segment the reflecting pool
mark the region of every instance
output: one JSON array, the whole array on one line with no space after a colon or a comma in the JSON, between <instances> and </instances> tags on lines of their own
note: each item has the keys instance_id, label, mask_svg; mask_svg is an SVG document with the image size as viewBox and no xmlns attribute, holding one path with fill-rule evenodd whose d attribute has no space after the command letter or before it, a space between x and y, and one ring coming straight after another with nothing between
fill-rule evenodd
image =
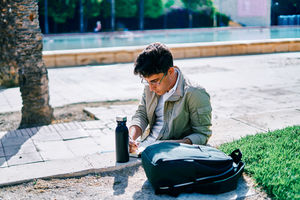
<instances>
[{"instance_id":1,"label":"reflecting pool","mask_svg":"<svg viewBox=\"0 0 300 200\"><path fill-rule=\"evenodd\" d=\"M113 32L88 33L84 34L72 34L48 35L44 37L43 44L43 51L60 50L83 49L95 48L114 47L147 45L147 44L158 41L168 44L187 43L206 42L227 41L250 40L275 39L286 38L300 38L300 26L295 26L291 27L283 27L261 28L206 28L184 29L153 30L145 31L135 31Z\"/></svg>"}]
</instances>

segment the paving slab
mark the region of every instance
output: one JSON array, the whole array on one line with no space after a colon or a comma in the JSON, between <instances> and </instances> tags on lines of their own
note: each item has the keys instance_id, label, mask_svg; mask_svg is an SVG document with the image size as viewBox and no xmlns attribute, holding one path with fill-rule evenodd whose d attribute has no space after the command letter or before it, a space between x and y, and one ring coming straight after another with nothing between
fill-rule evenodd
<instances>
[{"instance_id":1,"label":"paving slab","mask_svg":"<svg viewBox=\"0 0 300 200\"><path fill-rule=\"evenodd\" d=\"M35 128L39 129L38 130L38 133L41 134L53 133L56 131L51 131L49 127L50 126L40 126Z\"/></svg>"},{"instance_id":2,"label":"paving slab","mask_svg":"<svg viewBox=\"0 0 300 200\"><path fill-rule=\"evenodd\" d=\"M4 137L7 133L6 131L1 131L0 134L0 139ZM0 144L1 145L2 145L1 141Z\"/></svg>"},{"instance_id":3,"label":"paving slab","mask_svg":"<svg viewBox=\"0 0 300 200\"><path fill-rule=\"evenodd\" d=\"M23 165L31 163L43 162L43 160L38 152L33 152L31 153L17 154L13 156L6 156L7 163L9 167L16 165Z\"/></svg>"},{"instance_id":4,"label":"paving slab","mask_svg":"<svg viewBox=\"0 0 300 200\"><path fill-rule=\"evenodd\" d=\"M30 135L25 131L21 129L22 130L18 129L17 130L13 130L15 131L15 135L18 137L29 137Z\"/></svg>"},{"instance_id":5,"label":"paving slab","mask_svg":"<svg viewBox=\"0 0 300 200\"><path fill-rule=\"evenodd\" d=\"M85 159L81 158L75 158L77 159L59 160L55 160L44 162L25 164L27 165L18 165L5 168L1 168L0 173L0 186L12 185L29 181L40 178L47 178L66 177L92 173L91 166Z\"/></svg>"},{"instance_id":6,"label":"paving slab","mask_svg":"<svg viewBox=\"0 0 300 200\"><path fill-rule=\"evenodd\" d=\"M92 138L96 143L100 145L101 149L101 152L110 152L115 151L115 136L114 132L108 129L106 129L101 132L103 133L98 136Z\"/></svg>"},{"instance_id":7,"label":"paving slab","mask_svg":"<svg viewBox=\"0 0 300 200\"><path fill-rule=\"evenodd\" d=\"M85 107L84 110L87 113L97 119L105 121L109 120L112 121L112 120L115 121L116 117L116 116L120 115L123 116L127 116L127 117L129 121L131 117L134 113L137 108L137 104L132 104L134 105L115 105L107 107Z\"/></svg>"},{"instance_id":8,"label":"paving slab","mask_svg":"<svg viewBox=\"0 0 300 200\"><path fill-rule=\"evenodd\" d=\"M90 136L82 129L76 129L72 130L67 130L59 131L59 133L63 140L70 140L80 138L84 138Z\"/></svg>"},{"instance_id":9,"label":"paving slab","mask_svg":"<svg viewBox=\"0 0 300 200\"><path fill-rule=\"evenodd\" d=\"M11 131L3 132L2 135L2 140L3 138L18 137L26 137L26 136L24 136L20 135L22 136L17 135L17 130L9 130ZM27 137L28 138L28 134Z\"/></svg>"},{"instance_id":10,"label":"paving slab","mask_svg":"<svg viewBox=\"0 0 300 200\"><path fill-rule=\"evenodd\" d=\"M105 126L105 122L101 120L97 120L93 121L89 121L81 122L79 124L82 128L86 130L95 129L103 129L107 126Z\"/></svg>"},{"instance_id":11,"label":"paving slab","mask_svg":"<svg viewBox=\"0 0 300 200\"><path fill-rule=\"evenodd\" d=\"M3 137L2 139L1 137L1 142L3 146L3 147L12 146L20 146L26 144L33 145L33 144L32 140L28 137Z\"/></svg>"},{"instance_id":12,"label":"paving slab","mask_svg":"<svg viewBox=\"0 0 300 200\"><path fill-rule=\"evenodd\" d=\"M0 157L0 168L8 167L8 165L6 161L6 158L1 156Z\"/></svg>"},{"instance_id":13,"label":"paving slab","mask_svg":"<svg viewBox=\"0 0 300 200\"><path fill-rule=\"evenodd\" d=\"M9 156L10 157L15 155L24 154L30 153L37 152L37 150L34 144L35 143L26 143L22 145L6 146L4 146L4 148L5 156Z\"/></svg>"},{"instance_id":14,"label":"paving slab","mask_svg":"<svg viewBox=\"0 0 300 200\"><path fill-rule=\"evenodd\" d=\"M56 130L58 132L66 130L65 126L64 126L61 124L53 124L53 126Z\"/></svg>"},{"instance_id":15,"label":"paving slab","mask_svg":"<svg viewBox=\"0 0 300 200\"><path fill-rule=\"evenodd\" d=\"M68 127L68 130L75 130L83 128L80 126L80 122L78 122L74 121L76 122L71 122L65 123L65 126Z\"/></svg>"},{"instance_id":16,"label":"paving slab","mask_svg":"<svg viewBox=\"0 0 300 200\"><path fill-rule=\"evenodd\" d=\"M39 132L31 137L32 141L35 142L41 142L52 141L56 141L63 140L62 136L57 132L53 132L47 131L47 132L42 131L41 133L39 130Z\"/></svg>"},{"instance_id":17,"label":"paving slab","mask_svg":"<svg viewBox=\"0 0 300 200\"><path fill-rule=\"evenodd\" d=\"M24 134L27 133L27 135L31 137L31 136L35 135L36 132L34 132L30 129L32 128L26 128L21 130Z\"/></svg>"},{"instance_id":18,"label":"paving slab","mask_svg":"<svg viewBox=\"0 0 300 200\"><path fill-rule=\"evenodd\" d=\"M101 146L96 143L92 138L80 138L82 139L70 140L64 142L68 148L72 151L75 156L84 156L92 154L99 152L101 152Z\"/></svg>"},{"instance_id":19,"label":"paving slab","mask_svg":"<svg viewBox=\"0 0 300 200\"><path fill-rule=\"evenodd\" d=\"M5 156L4 151L2 145L0 148L0 157L4 157Z\"/></svg>"},{"instance_id":20,"label":"paving slab","mask_svg":"<svg viewBox=\"0 0 300 200\"><path fill-rule=\"evenodd\" d=\"M40 154L44 161L45 160L53 160L66 159L75 158L75 156L73 152L69 149L64 141L49 141L45 142L37 142L35 143L36 147Z\"/></svg>"},{"instance_id":21,"label":"paving slab","mask_svg":"<svg viewBox=\"0 0 300 200\"><path fill-rule=\"evenodd\" d=\"M57 131L54 126L55 125L49 125L47 126L51 132L57 132Z\"/></svg>"},{"instance_id":22,"label":"paving slab","mask_svg":"<svg viewBox=\"0 0 300 200\"><path fill-rule=\"evenodd\" d=\"M85 156L84 158L93 166L94 170L95 173L99 173L104 171L117 170L121 169L125 167L129 167L137 165L141 165L141 160L138 158L129 157L129 161L125 163L117 163L116 160L116 153L114 152L105 152L103 153L98 153L90 155Z\"/></svg>"},{"instance_id":23,"label":"paving slab","mask_svg":"<svg viewBox=\"0 0 300 200\"><path fill-rule=\"evenodd\" d=\"M220 145L221 144L231 142L247 135L253 135L260 132L264 132L264 130L260 129L233 119L215 119L214 121L213 119L212 131L212 135L210 139L209 140L208 144L215 147Z\"/></svg>"},{"instance_id":24,"label":"paving slab","mask_svg":"<svg viewBox=\"0 0 300 200\"><path fill-rule=\"evenodd\" d=\"M287 127L287 126L300 125L300 111L295 109L291 109L287 110L277 111L265 113L261 113L250 115L245 115L235 118L238 120L247 124L252 124L253 126L260 127L263 129L273 131L271 130L281 129Z\"/></svg>"},{"instance_id":25,"label":"paving slab","mask_svg":"<svg viewBox=\"0 0 300 200\"><path fill-rule=\"evenodd\" d=\"M89 129L85 131L87 132L87 134L91 137L101 137L101 136L103 133L103 129L90 129L92 130Z\"/></svg>"},{"instance_id":26,"label":"paving slab","mask_svg":"<svg viewBox=\"0 0 300 200\"><path fill-rule=\"evenodd\" d=\"M108 123L106 123L106 129L103 130L109 130L113 132L114 132L117 126L116 122L114 121L108 121ZM127 121L127 126L130 122L131 121Z\"/></svg>"}]
</instances>

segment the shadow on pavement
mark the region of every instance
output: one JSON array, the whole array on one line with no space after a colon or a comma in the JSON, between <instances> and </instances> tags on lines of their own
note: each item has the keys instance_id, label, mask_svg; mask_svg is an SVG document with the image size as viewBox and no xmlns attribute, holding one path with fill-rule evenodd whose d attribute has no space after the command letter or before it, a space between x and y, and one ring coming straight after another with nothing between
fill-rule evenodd
<instances>
[{"instance_id":1,"label":"shadow on pavement","mask_svg":"<svg viewBox=\"0 0 300 200\"><path fill-rule=\"evenodd\" d=\"M138 164L137 166L129 167L124 168L116 171L106 172L99 174L102 176L109 176L114 177L114 181L113 186L114 193L113 194L117 196L125 193L125 190L128 186L128 181L129 177L133 176L138 170L138 169L140 166Z\"/></svg>"},{"instance_id":2,"label":"shadow on pavement","mask_svg":"<svg viewBox=\"0 0 300 200\"><path fill-rule=\"evenodd\" d=\"M143 185L140 191L138 191L133 195L133 199L139 200L140 199L150 200L157 199L175 199L175 198L170 196L164 195L155 195L154 189L152 187L149 181L147 180L146 180Z\"/></svg>"},{"instance_id":3,"label":"shadow on pavement","mask_svg":"<svg viewBox=\"0 0 300 200\"><path fill-rule=\"evenodd\" d=\"M6 132L6 134L2 135L0 141L0 167L6 167L5 163L6 161L8 166L15 165L24 164L30 162L37 162L41 161L41 157L34 159L30 153L36 152L36 148L31 139L30 138L37 133L39 129L35 127L34 131L33 129L23 129L21 130L19 129Z\"/></svg>"},{"instance_id":4,"label":"shadow on pavement","mask_svg":"<svg viewBox=\"0 0 300 200\"><path fill-rule=\"evenodd\" d=\"M171 196L165 195L155 195L154 191L149 181L145 181L140 191L138 191L133 195L133 199L152 199L178 199L187 200L185 199L194 200L216 200L216 199L220 200L237 199L241 200L246 199L247 196L250 196L254 194L254 193L250 191L250 188L247 183L243 176L239 179L238 185L236 190L230 192L219 194L210 194L190 193L184 193L180 194L177 198Z\"/></svg>"}]
</instances>

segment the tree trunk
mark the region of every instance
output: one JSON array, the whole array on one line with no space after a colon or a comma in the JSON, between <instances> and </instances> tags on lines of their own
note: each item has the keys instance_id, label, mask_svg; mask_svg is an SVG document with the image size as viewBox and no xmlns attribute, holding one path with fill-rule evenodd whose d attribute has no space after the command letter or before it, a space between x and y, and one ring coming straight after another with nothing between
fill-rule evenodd
<instances>
[{"instance_id":1,"label":"tree trunk","mask_svg":"<svg viewBox=\"0 0 300 200\"><path fill-rule=\"evenodd\" d=\"M111 31L114 31L115 29L115 0L111 0Z\"/></svg>"},{"instance_id":2,"label":"tree trunk","mask_svg":"<svg viewBox=\"0 0 300 200\"><path fill-rule=\"evenodd\" d=\"M1 12L0 21L0 85L8 87L18 86L18 68L16 60L16 32L15 23L14 4L12 0L0 0L0 14Z\"/></svg>"},{"instance_id":3,"label":"tree trunk","mask_svg":"<svg viewBox=\"0 0 300 200\"><path fill-rule=\"evenodd\" d=\"M190 0L188 2L188 14L189 24L189 28L192 28L193 26L193 17L191 7Z\"/></svg>"},{"instance_id":4,"label":"tree trunk","mask_svg":"<svg viewBox=\"0 0 300 200\"><path fill-rule=\"evenodd\" d=\"M79 1L79 6L80 20L80 32L84 32L84 15L83 8L83 4L82 0Z\"/></svg>"},{"instance_id":5,"label":"tree trunk","mask_svg":"<svg viewBox=\"0 0 300 200\"><path fill-rule=\"evenodd\" d=\"M188 12L189 24L189 28L192 28L193 26L193 17L192 12L190 9Z\"/></svg>"},{"instance_id":6,"label":"tree trunk","mask_svg":"<svg viewBox=\"0 0 300 200\"><path fill-rule=\"evenodd\" d=\"M144 0L140 0L139 5L139 28L140 30L144 30Z\"/></svg>"},{"instance_id":7,"label":"tree trunk","mask_svg":"<svg viewBox=\"0 0 300 200\"><path fill-rule=\"evenodd\" d=\"M20 0L15 3L16 20L15 21L17 34L16 41L17 49L16 47L17 56L16 58L19 69L19 77L20 89L23 101L21 127L30 127L40 125L50 124L53 119L53 110L49 104L48 76L46 67L42 59L42 36L38 19L38 7L37 0Z\"/></svg>"},{"instance_id":8,"label":"tree trunk","mask_svg":"<svg viewBox=\"0 0 300 200\"><path fill-rule=\"evenodd\" d=\"M169 11L165 12L164 17L164 29L167 29L167 25L168 21L167 22L168 18L168 12Z\"/></svg>"},{"instance_id":9,"label":"tree trunk","mask_svg":"<svg viewBox=\"0 0 300 200\"><path fill-rule=\"evenodd\" d=\"M45 18L44 16L45 20L44 18L45 22L44 21L45 25L44 23L45 29L45 34L49 34L49 30L48 17L48 0L44 0L45 7L44 5L45 13Z\"/></svg>"}]
</instances>

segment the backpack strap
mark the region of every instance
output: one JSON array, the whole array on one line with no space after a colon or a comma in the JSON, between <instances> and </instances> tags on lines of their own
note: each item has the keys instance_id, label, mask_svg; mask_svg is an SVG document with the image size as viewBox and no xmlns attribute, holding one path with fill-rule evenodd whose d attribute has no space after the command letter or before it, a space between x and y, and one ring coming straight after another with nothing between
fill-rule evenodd
<instances>
[{"instance_id":1,"label":"backpack strap","mask_svg":"<svg viewBox=\"0 0 300 200\"><path fill-rule=\"evenodd\" d=\"M230 155L230 158L231 156L233 160L236 164L240 164L238 163L240 162L242 157L242 153L241 153L240 149L237 149L233 151Z\"/></svg>"}]
</instances>

